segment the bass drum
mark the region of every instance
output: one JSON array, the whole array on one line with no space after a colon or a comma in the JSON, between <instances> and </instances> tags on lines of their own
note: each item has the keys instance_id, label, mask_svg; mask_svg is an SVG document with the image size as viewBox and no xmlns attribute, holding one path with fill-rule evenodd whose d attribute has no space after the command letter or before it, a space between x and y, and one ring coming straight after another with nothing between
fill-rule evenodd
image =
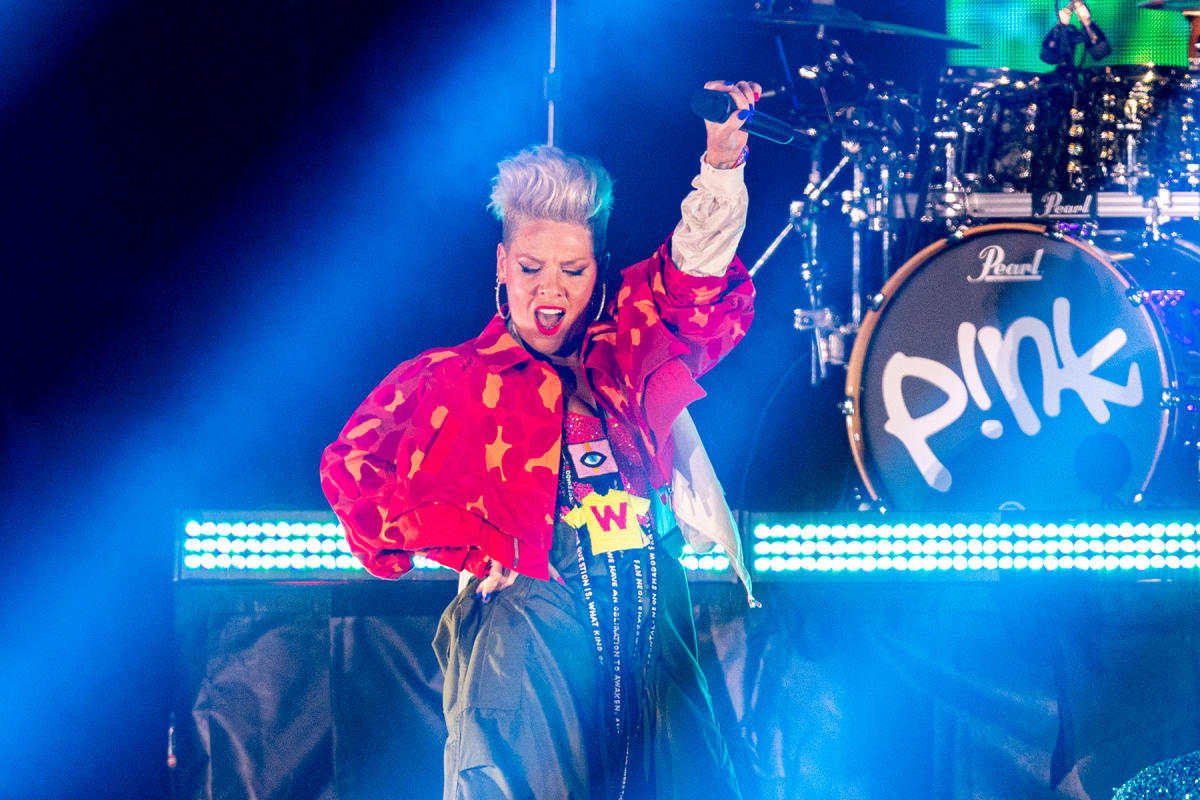
<instances>
[{"instance_id":1,"label":"bass drum","mask_svg":"<svg viewBox=\"0 0 1200 800\"><path fill-rule=\"evenodd\" d=\"M1113 258L1095 246L1026 223L974 227L923 249L885 284L878 305L865 318L850 359L846 386L849 436L854 457L869 495L886 507L903 511L1052 510L1118 509L1142 500L1175 435L1180 395L1174 354L1192 334L1169 335L1170 318L1194 319L1186 292L1168 287L1143 290ZM1196 254L1165 244L1160 249L1196 270ZM1169 280L1174 270L1154 254L1143 259ZM1185 483L1194 483L1195 460Z\"/></svg>"}]
</instances>

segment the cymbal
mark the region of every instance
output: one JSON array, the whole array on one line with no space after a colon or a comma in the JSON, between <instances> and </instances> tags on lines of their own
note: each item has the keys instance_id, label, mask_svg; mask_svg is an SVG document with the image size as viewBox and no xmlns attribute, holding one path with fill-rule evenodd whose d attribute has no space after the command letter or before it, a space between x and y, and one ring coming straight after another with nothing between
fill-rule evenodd
<instances>
[{"instance_id":1,"label":"cymbal","mask_svg":"<svg viewBox=\"0 0 1200 800\"><path fill-rule=\"evenodd\" d=\"M851 11L834 6L813 4L800 10L791 10L781 13L753 13L746 15L732 15L735 19L774 25L799 26L824 26L871 33L923 38L952 49L979 49L979 45L952 37L944 33L896 24L868 20Z\"/></svg>"},{"instance_id":2,"label":"cymbal","mask_svg":"<svg viewBox=\"0 0 1200 800\"><path fill-rule=\"evenodd\" d=\"M1188 11L1200 11L1200 0L1149 0L1138 4L1139 8L1168 10L1185 12Z\"/></svg>"}]
</instances>

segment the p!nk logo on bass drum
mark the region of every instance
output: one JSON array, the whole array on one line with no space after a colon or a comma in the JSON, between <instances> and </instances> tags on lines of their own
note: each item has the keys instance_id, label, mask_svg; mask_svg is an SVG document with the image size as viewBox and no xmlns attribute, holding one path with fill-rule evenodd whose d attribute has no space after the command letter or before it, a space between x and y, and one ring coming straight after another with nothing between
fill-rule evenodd
<instances>
[{"instance_id":1,"label":"p!nk logo on bass drum","mask_svg":"<svg viewBox=\"0 0 1200 800\"><path fill-rule=\"evenodd\" d=\"M975 352L976 345L981 350L1022 433L1033 437L1041 431L1042 421L1026 393L1018 371L1018 351L1026 338L1035 344L1043 375L1042 412L1050 418L1060 415L1063 391L1075 392L1095 422L1105 424L1110 418L1109 402L1130 407L1141 405L1143 394L1139 365L1130 363L1124 385L1095 376L1094 372L1117 354L1127 342L1126 332L1119 328L1111 330L1089 349L1079 354L1071 337L1071 304L1066 297L1056 297L1053 302L1053 334L1044 321L1029 316L1016 319L1005 330L963 322L959 325L956 339L962 375L937 360L895 352L888 360L883 371L883 395L887 418L884 429L901 441L928 486L942 493L951 489L952 475L931 449L929 438L958 421L967 407L968 395L983 412L992 409L992 399L984 388ZM937 408L914 419L901 390L905 378L918 378L946 393L946 402ZM981 426L981 434L994 440L1005 433L1001 421L989 418Z\"/></svg>"},{"instance_id":2,"label":"p!nk logo on bass drum","mask_svg":"<svg viewBox=\"0 0 1200 800\"><path fill-rule=\"evenodd\" d=\"M917 257L901 271L861 353L861 429L865 462L874 465L872 480L897 510L967 507L993 509L1011 501L1023 507L1049 507L1072 491L1081 503L1108 496L1133 497L1158 456L1165 414L1158 402L1169 378L1157 327L1146 311L1125 299L1131 281L1101 253L1075 240L1053 238L1030 226L998 226L968 232L962 241Z\"/></svg>"}]
</instances>

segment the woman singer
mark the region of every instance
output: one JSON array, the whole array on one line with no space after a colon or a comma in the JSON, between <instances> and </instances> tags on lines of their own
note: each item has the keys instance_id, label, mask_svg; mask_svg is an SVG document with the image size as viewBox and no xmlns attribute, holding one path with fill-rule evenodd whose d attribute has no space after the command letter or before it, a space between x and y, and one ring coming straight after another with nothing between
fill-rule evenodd
<instances>
[{"instance_id":1,"label":"woman singer","mask_svg":"<svg viewBox=\"0 0 1200 800\"><path fill-rule=\"evenodd\" d=\"M429 351L396 367L358 408L320 462L323 490L343 524L351 549L373 575L395 579L411 569L415 553L471 576L443 615L433 644L445 675L445 797L597 800L741 797L696 656L695 632L674 511L709 538L720 540L745 576L726 507L696 437L685 407L704 393L695 381L743 337L752 318L753 285L734 253L745 223L747 194L743 178L748 136L739 127L762 87L744 82L705 84L730 96L738 109L723 123L706 122L707 146L674 234L650 258L609 276L605 245L612 181L596 162L541 145L500 162L489 206L503 225L496 251L496 314L477 337L458 346Z\"/></svg>"}]
</instances>

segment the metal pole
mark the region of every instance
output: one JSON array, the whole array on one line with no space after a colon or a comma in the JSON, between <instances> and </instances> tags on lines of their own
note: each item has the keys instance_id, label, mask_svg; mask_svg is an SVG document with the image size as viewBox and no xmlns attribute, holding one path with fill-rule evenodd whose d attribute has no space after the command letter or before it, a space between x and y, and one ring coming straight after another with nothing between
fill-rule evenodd
<instances>
[{"instance_id":1,"label":"metal pole","mask_svg":"<svg viewBox=\"0 0 1200 800\"><path fill-rule=\"evenodd\" d=\"M853 167L853 178L849 206L852 228L851 285L851 323L856 331L862 320L863 314L862 296L863 282L863 224L864 210L859 206L862 202L865 183L865 176L860 160L856 160Z\"/></svg>"},{"instance_id":2,"label":"metal pole","mask_svg":"<svg viewBox=\"0 0 1200 800\"><path fill-rule=\"evenodd\" d=\"M549 66L544 82L544 95L547 103L548 115L548 129L547 142L548 146L554 146L555 116L555 102L557 98L557 76L555 75L556 55L557 0L551 0L550 21L550 33Z\"/></svg>"}]
</instances>

